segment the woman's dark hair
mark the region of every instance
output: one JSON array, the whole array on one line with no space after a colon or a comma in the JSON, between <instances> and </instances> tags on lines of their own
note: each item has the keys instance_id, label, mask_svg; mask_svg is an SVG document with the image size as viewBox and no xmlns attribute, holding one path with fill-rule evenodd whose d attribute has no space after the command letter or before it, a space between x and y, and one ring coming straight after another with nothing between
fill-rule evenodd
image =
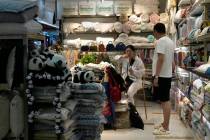
<instances>
[{"instance_id":1,"label":"woman's dark hair","mask_svg":"<svg viewBox=\"0 0 210 140\"><path fill-rule=\"evenodd\" d=\"M133 51L135 51L135 49L133 45L127 45L126 48L127 50L129 48Z\"/></svg>"},{"instance_id":2,"label":"woman's dark hair","mask_svg":"<svg viewBox=\"0 0 210 140\"><path fill-rule=\"evenodd\" d=\"M166 29L164 24L162 23L157 23L154 27L154 31L158 32L159 33L164 33L165 34L166 33Z\"/></svg>"}]
</instances>

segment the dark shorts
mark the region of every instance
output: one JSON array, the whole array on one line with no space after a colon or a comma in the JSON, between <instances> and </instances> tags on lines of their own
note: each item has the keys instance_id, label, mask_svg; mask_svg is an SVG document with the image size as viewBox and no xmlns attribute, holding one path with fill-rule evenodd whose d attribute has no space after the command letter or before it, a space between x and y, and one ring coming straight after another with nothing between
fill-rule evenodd
<instances>
[{"instance_id":1,"label":"dark shorts","mask_svg":"<svg viewBox=\"0 0 210 140\"><path fill-rule=\"evenodd\" d=\"M170 94L171 84L172 78L165 78L159 77L158 81L158 85L160 86L156 87L153 87L153 93L155 100L161 101L162 102L166 102L170 100Z\"/></svg>"}]
</instances>

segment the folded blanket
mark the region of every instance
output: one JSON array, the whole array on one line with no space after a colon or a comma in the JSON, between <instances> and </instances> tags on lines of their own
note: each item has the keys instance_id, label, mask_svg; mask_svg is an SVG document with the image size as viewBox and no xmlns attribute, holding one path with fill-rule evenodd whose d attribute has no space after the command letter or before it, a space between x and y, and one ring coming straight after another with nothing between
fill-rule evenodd
<instances>
[{"instance_id":1,"label":"folded blanket","mask_svg":"<svg viewBox=\"0 0 210 140\"><path fill-rule=\"evenodd\" d=\"M36 6L36 1L22 0L1 0L0 3L0 12L9 12L18 13L23 11L29 8Z\"/></svg>"},{"instance_id":2,"label":"folded blanket","mask_svg":"<svg viewBox=\"0 0 210 140\"><path fill-rule=\"evenodd\" d=\"M34 18L38 11L38 7L37 6L33 6L35 7L29 8L21 12L16 13L10 12L0 12L0 22L9 23L24 23L30 20L34 19Z\"/></svg>"},{"instance_id":3,"label":"folded blanket","mask_svg":"<svg viewBox=\"0 0 210 140\"><path fill-rule=\"evenodd\" d=\"M0 23L0 32L1 30L0 34L2 35L15 34L13 35L22 34L28 34L26 33L30 34L30 33L34 34L38 33L42 31L42 25L36 22L37 21L30 20L32 21L29 21L25 23Z\"/></svg>"}]
</instances>

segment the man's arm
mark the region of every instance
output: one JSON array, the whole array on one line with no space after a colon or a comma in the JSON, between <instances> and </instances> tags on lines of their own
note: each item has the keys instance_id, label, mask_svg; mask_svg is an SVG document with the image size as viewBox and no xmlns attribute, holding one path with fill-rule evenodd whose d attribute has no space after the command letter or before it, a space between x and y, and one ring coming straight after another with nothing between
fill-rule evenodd
<instances>
[{"instance_id":1,"label":"man's arm","mask_svg":"<svg viewBox=\"0 0 210 140\"><path fill-rule=\"evenodd\" d=\"M158 58L157 63L155 76L159 76L161 71L164 60L164 54L158 53Z\"/></svg>"}]
</instances>

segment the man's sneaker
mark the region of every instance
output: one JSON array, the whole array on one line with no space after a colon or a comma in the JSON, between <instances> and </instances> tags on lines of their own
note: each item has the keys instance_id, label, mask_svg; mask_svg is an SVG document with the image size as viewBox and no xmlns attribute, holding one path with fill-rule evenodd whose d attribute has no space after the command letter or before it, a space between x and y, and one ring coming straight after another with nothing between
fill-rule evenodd
<instances>
[{"instance_id":1,"label":"man's sneaker","mask_svg":"<svg viewBox=\"0 0 210 140\"><path fill-rule=\"evenodd\" d=\"M158 129L162 127L162 124L157 124L159 125L154 125L154 129Z\"/></svg>"},{"instance_id":2,"label":"man's sneaker","mask_svg":"<svg viewBox=\"0 0 210 140\"><path fill-rule=\"evenodd\" d=\"M169 135L170 133L170 131L166 130L162 127L158 128L160 129L155 129L153 132L154 135Z\"/></svg>"}]
</instances>

